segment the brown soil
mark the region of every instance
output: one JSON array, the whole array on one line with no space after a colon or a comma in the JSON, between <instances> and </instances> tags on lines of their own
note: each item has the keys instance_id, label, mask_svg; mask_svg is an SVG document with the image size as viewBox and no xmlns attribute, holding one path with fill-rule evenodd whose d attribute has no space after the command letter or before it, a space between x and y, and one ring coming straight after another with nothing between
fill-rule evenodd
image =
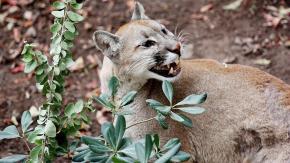
<instances>
[{"instance_id":1,"label":"brown soil","mask_svg":"<svg viewBox=\"0 0 290 163\"><path fill-rule=\"evenodd\" d=\"M187 50L187 54L192 54L192 58L210 58L215 59L221 62L236 63L257 67L283 80L287 83L290 83L290 51L284 44L284 40L289 40L290 36L289 27L289 23L285 25L280 25L277 27L265 27L266 21L263 14L269 12L264 8L268 5L281 6L285 6L282 1L275 2L275 0L260 1L256 0L247 0L248 4L244 4L238 9L234 11L226 11L221 8L234 0L207 1L209 0L174 0L168 1L164 0L154 1L150 1L140 0L151 18L158 19L163 22L172 32L178 24L178 30L183 30L188 34L188 43L194 47ZM0 130L6 126L12 124L11 117L15 116L19 123L21 113L33 106L39 106L43 98L36 90L34 78L31 74L27 75L22 72L15 72L21 63L19 53L23 45L23 40L38 43L41 50L47 53L50 40L49 26L54 18L50 15L49 0L40 1L30 0L28 4L18 4L16 10L5 18L4 22L0 22ZM87 0L83 12L86 17L85 21L78 25L81 34L75 42L75 47L73 51L75 60L81 56L85 60L84 68L72 73L67 79L65 98L65 103L81 98L85 98L88 93L93 91L100 86L97 75L97 67L95 67L88 61L87 56L102 56L94 47L91 37L95 29L102 29L113 32L121 25L129 21L131 15L131 11L133 0L100 0L96 1L92 0ZM0 141L0 157L14 153L26 153L25 147L20 140ZM92 113L93 122L86 134L97 134L99 127ZM8 11L13 5L4 3L0 10L0 14ZM200 12L201 7L209 4L213 4L212 9L203 13ZM272 63L266 63L259 65L254 63L258 59L266 59ZM7 26L11 19L16 21L13 28L10 31ZM35 36L32 31L27 32L32 26L37 34ZM32 18L27 16L27 11L32 12ZM24 18L25 12L27 18Z\"/></svg>"}]
</instances>

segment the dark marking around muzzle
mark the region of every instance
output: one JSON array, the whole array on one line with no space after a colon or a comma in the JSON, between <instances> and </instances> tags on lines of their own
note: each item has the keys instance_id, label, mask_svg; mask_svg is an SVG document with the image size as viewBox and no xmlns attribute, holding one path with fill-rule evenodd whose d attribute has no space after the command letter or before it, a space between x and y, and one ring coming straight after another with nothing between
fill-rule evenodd
<instances>
[{"instance_id":1,"label":"dark marking around muzzle","mask_svg":"<svg viewBox=\"0 0 290 163\"><path fill-rule=\"evenodd\" d=\"M157 52L154 56L155 62L159 65L163 64L166 59L164 54L163 56L160 52Z\"/></svg>"}]
</instances>

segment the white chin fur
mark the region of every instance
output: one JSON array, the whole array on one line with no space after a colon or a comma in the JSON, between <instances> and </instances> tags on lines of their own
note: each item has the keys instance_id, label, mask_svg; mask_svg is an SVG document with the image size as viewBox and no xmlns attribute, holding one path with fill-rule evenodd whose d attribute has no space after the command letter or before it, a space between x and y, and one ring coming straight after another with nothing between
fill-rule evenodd
<instances>
[{"instance_id":1,"label":"white chin fur","mask_svg":"<svg viewBox=\"0 0 290 163\"><path fill-rule=\"evenodd\" d=\"M155 73L151 72L152 71L147 71L146 76L148 79L154 79L162 81L166 80L170 82L173 82L177 80L181 75L182 71L177 75L174 77L164 77Z\"/></svg>"}]
</instances>

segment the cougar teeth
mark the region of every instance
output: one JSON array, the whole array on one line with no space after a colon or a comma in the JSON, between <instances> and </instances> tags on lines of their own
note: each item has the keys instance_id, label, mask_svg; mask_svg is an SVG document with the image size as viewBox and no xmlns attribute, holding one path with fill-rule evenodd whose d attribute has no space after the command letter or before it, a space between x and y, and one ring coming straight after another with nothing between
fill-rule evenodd
<instances>
[{"instance_id":1,"label":"cougar teeth","mask_svg":"<svg viewBox=\"0 0 290 163\"><path fill-rule=\"evenodd\" d=\"M173 74L174 72L173 66L172 68L171 66L169 73L169 74Z\"/></svg>"}]
</instances>

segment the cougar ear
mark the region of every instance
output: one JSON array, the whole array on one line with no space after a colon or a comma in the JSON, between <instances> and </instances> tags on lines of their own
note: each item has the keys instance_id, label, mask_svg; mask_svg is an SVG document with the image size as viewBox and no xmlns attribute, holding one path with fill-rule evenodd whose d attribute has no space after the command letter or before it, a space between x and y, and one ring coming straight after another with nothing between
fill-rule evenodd
<instances>
[{"instance_id":1,"label":"cougar ear","mask_svg":"<svg viewBox=\"0 0 290 163\"><path fill-rule=\"evenodd\" d=\"M102 53L113 61L115 61L118 59L119 55L119 51L121 46L120 42L120 38L117 36L108 32L104 31L95 31L93 35L93 39L97 48L102 51Z\"/></svg>"},{"instance_id":2,"label":"cougar ear","mask_svg":"<svg viewBox=\"0 0 290 163\"><path fill-rule=\"evenodd\" d=\"M145 15L145 11L143 5L140 3L136 1L135 4L134 10L131 20L137 20L146 19L150 19L149 17Z\"/></svg>"}]
</instances>

